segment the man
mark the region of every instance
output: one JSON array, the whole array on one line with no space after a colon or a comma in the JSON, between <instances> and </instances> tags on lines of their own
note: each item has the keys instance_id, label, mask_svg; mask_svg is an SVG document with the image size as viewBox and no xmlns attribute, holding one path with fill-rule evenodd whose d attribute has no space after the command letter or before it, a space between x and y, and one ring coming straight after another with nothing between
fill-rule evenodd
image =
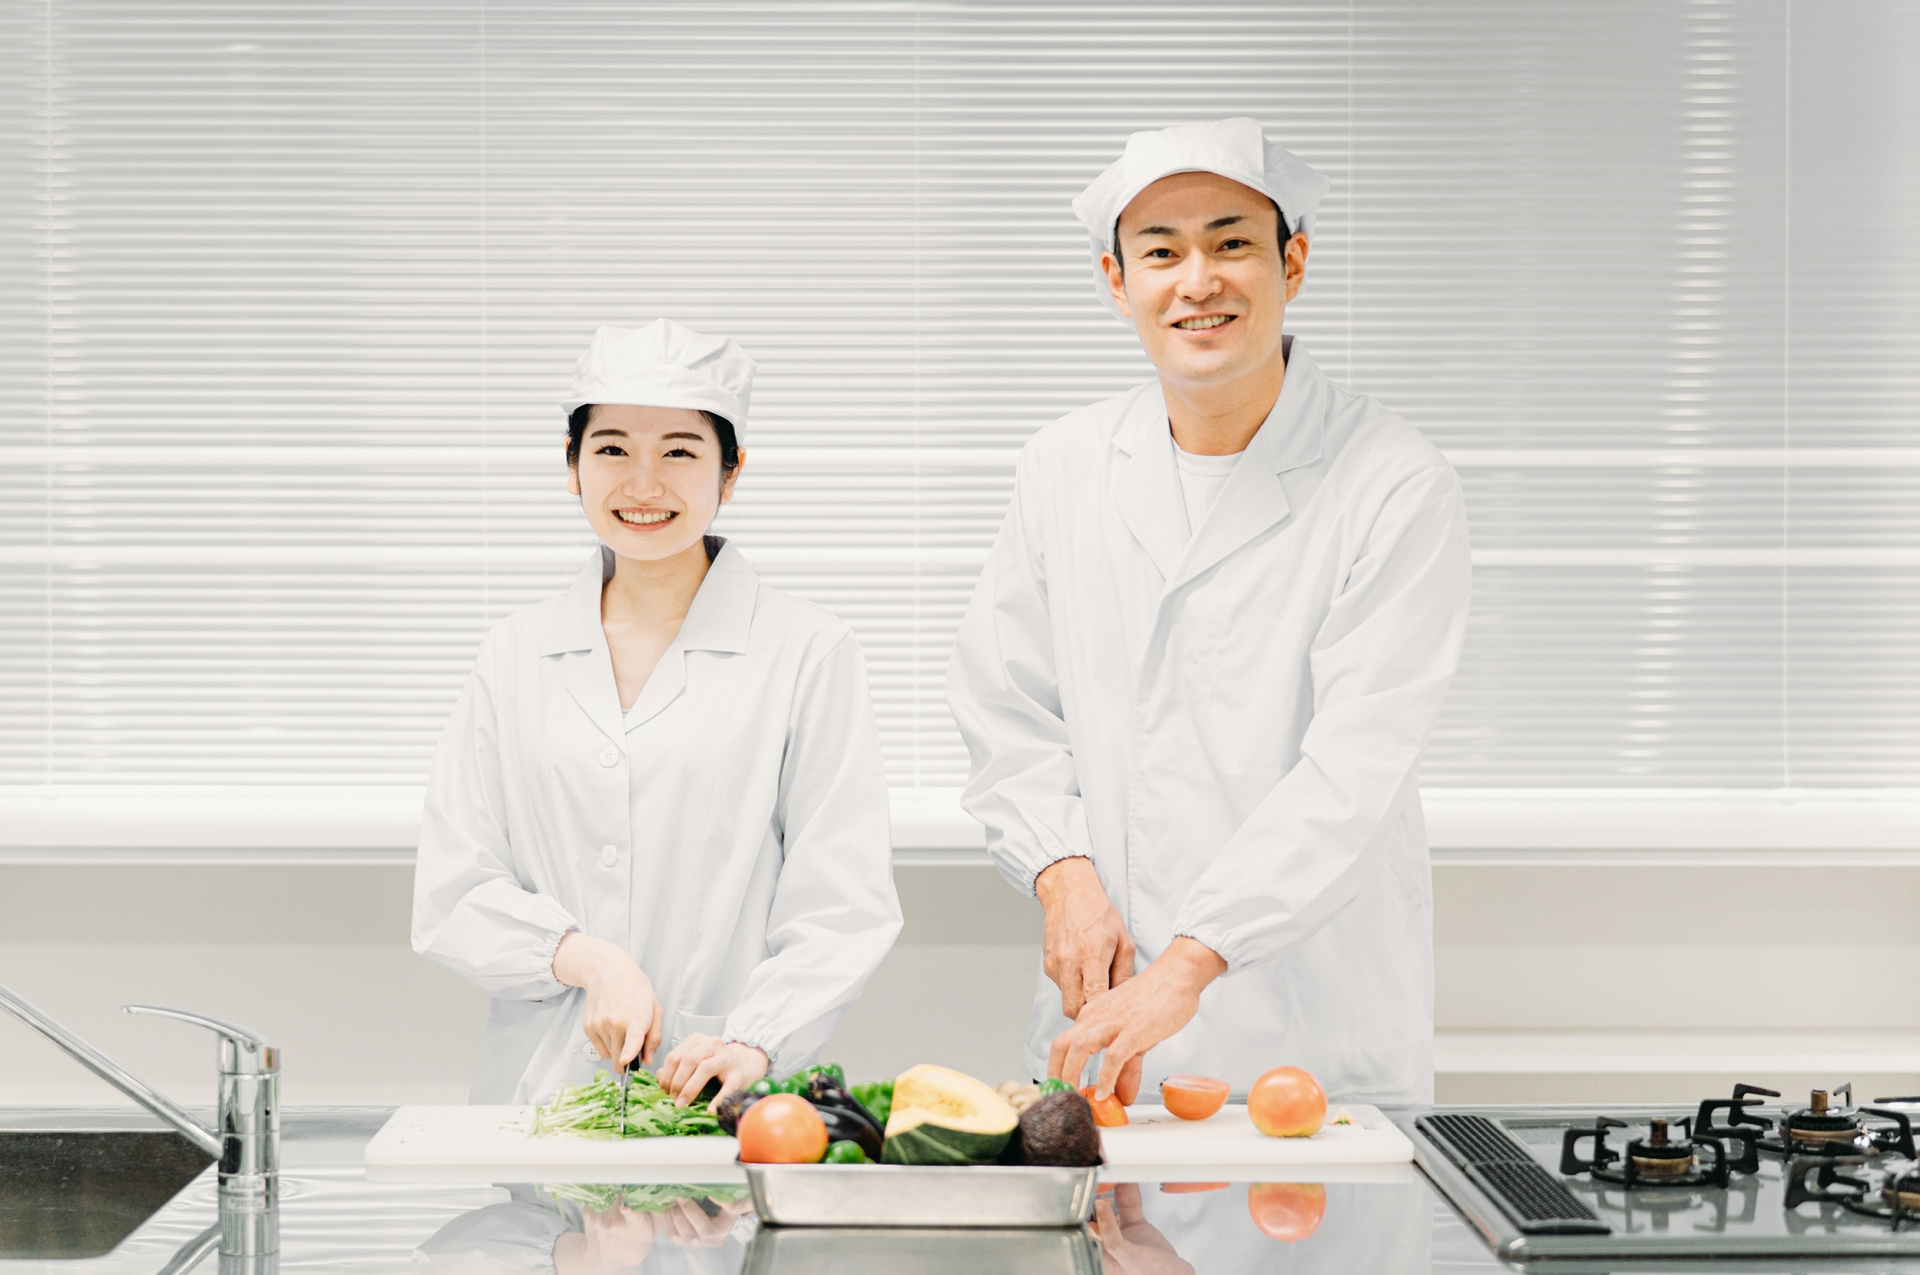
<instances>
[{"instance_id":1,"label":"man","mask_svg":"<svg viewBox=\"0 0 1920 1275\"><path fill-rule=\"evenodd\" d=\"M1471 574L1462 492L1450 465L1413 428L1372 401L1328 382L1281 322L1303 281L1314 211L1329 182L1243 119L1133 134L1123 155L1074 202L1089 231L1101 299L1134 326L1158 379L1043 428L1021 453L1011 507L960 627L947 693L974 762L965 798L1003 875L1044 904L1045 960L1025 1057L1032 1072L1081 1081L1088 1061L1104 1050L1094 1087L1130 1103L1142 1084L1188 1070L1220 1077L1241 1091L1271 1066L1304 1065L1339 1099L1425 1101L1432 1097L1431 871L1417 784L1418 761L1459 659Z\"/></svg>"}]
</instances>

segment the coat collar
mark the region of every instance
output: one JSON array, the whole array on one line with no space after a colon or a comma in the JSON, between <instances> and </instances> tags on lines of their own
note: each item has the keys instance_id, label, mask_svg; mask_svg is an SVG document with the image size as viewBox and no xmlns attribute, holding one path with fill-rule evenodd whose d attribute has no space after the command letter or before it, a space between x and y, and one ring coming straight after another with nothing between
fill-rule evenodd
<instances>
[{"instance_id":1,"label":"coat collar","mask_svg":"<svg viewBox=\"0 0 1920 1275\"><path fill-rule=\"evenodd\" d=\"M1200 527L1186 537L1179 483L1163 394L1157 382L1143 388L1114 437L1114 445L1125 457L1116 464L1113 485L1121 516L1163 576L1170 591L1207 570L1289 515L1289 507L1278 476L1321 459L1328 398L1327 384L1302 342L1287 336L1283 353L1288 365L1280 394Z\"/></svg>"},{"instance_id":2,"label":"coat collar","mask_svg":"<svg viewBox=\"0 0 1920 1275\"><path fill-rule=\"evenodd\" d=\"M743 556L722 537L708 537L709 550L714 556L678 634L658 662L628 720L622 713L601 616L601 593L614 571L614 553L604 545L598 546L550 617L539 648L541 656L579 656L563 661L563 677L570 693L604 734L622 741L627 729L648 719L672 702L686 685L685 652L697 650L746 654L760 578Z\"/></svg>"}]
</instances>

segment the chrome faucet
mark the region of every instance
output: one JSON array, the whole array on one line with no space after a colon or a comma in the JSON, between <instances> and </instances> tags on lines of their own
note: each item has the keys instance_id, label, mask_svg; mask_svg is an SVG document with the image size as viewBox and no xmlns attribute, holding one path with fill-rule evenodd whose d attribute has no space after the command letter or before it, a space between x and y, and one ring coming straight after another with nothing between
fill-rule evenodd
<instances>
[{"instance_id":1,"label":"chrome faucet","mask_svg":"<svg viewBox=\"0 0 1920 1275\"><path fill-rule=\"evenodd\" d=\"M218 1162L223 1255L277 1253L276 1201L279 1154L278 1048L252 1030L222 1020L178 1010L144 1005L123 1005L124 1012L155 1014L205 1027L219 1034L219 1077L218 1132L210 1130L174 1102L109 1059L4 985L0 985L0 1007L42 1033L78 1062L161 1119Z\"/></svg>"}]
</instances>

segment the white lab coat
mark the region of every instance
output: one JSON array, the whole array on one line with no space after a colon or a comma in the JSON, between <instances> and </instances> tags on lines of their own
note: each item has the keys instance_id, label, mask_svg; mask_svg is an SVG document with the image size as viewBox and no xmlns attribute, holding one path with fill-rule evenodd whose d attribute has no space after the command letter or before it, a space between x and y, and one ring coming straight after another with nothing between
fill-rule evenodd
<instances>
[{"instance_id":1,"label":"white lab coat","mask_svg":"<svg viewBox=\"0 0 1920 1275\"><path fill-rule=\"evenodd\" d=\"M582 1029L583 991L560 984L550 966L559 940L573 928L624 947L651 979L664 1011L662 1051L699 1031L762 1047L780 1072L810 1063L896 938L902 919L892 878L886 784L861 650L849 628L821 609L764 585L736 548L712 539L718 550L680 631L623 718L600 614L601 591L614 566L611 551L598 549L569 592L512 615L490 632L439 745L425 801L411 927L415 950L481 987L492 997L472 1102L544 1101L559 1084L590 1079L597 1058Z\"/></svg>"},{"instance_id":2,"label":"white lab coat","mask_svg":"<svg viewBox=\"0 0 1920 1275\"><path fill-rule=\"evenodd\" d=\"M1399 417L1327 380L1295 339L1280 396L1196 533L1189 540L1165 407L1157 381L1069 415L1034 436L1020 457L1011 507L964 617L949 674L948 697L974 760L964 805L987 829L989 850L1006 879L1030 893L1038 872L1064 856L1087 855L1139 948L1141 968L1181 934L1197 938L1229 962L1189 1025L1146 1055L1147 1092L1167 1073L1195 1071L1229 1080L1238 1091L1272 1066L1304 1065L1336 1096L1381 1101L1431 1100L1433 1007L1430 867L1416 766L1459 659L1469 600L1469 552L1461 485L1442 455ZM1066 1028L1057 988L1042 974L1037 983L1025 1063L1042 1076L1052 1038Z\"/></svg>"}]
</instances>

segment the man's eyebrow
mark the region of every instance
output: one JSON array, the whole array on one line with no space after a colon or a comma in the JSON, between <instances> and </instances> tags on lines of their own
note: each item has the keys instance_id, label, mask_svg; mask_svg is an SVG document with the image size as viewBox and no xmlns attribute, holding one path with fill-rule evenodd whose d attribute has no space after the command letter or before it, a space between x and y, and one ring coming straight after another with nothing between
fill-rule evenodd
<instances>
[{"instance_id":1,"label":"man's eyebrow","mask_svg":"<svg viewBox=\"0 0 1920 1275\"><path fill-rule=\"evenodd\" d=\"M1245 215L1236 214L1218 218L1208 223L1203 229L1208 232L1215 231L1247 220ZM1138 228L1134 233L1140 235L1177 236L1180 232L1171 226L1155 225Z\"/></svg>"}]
</instances>

